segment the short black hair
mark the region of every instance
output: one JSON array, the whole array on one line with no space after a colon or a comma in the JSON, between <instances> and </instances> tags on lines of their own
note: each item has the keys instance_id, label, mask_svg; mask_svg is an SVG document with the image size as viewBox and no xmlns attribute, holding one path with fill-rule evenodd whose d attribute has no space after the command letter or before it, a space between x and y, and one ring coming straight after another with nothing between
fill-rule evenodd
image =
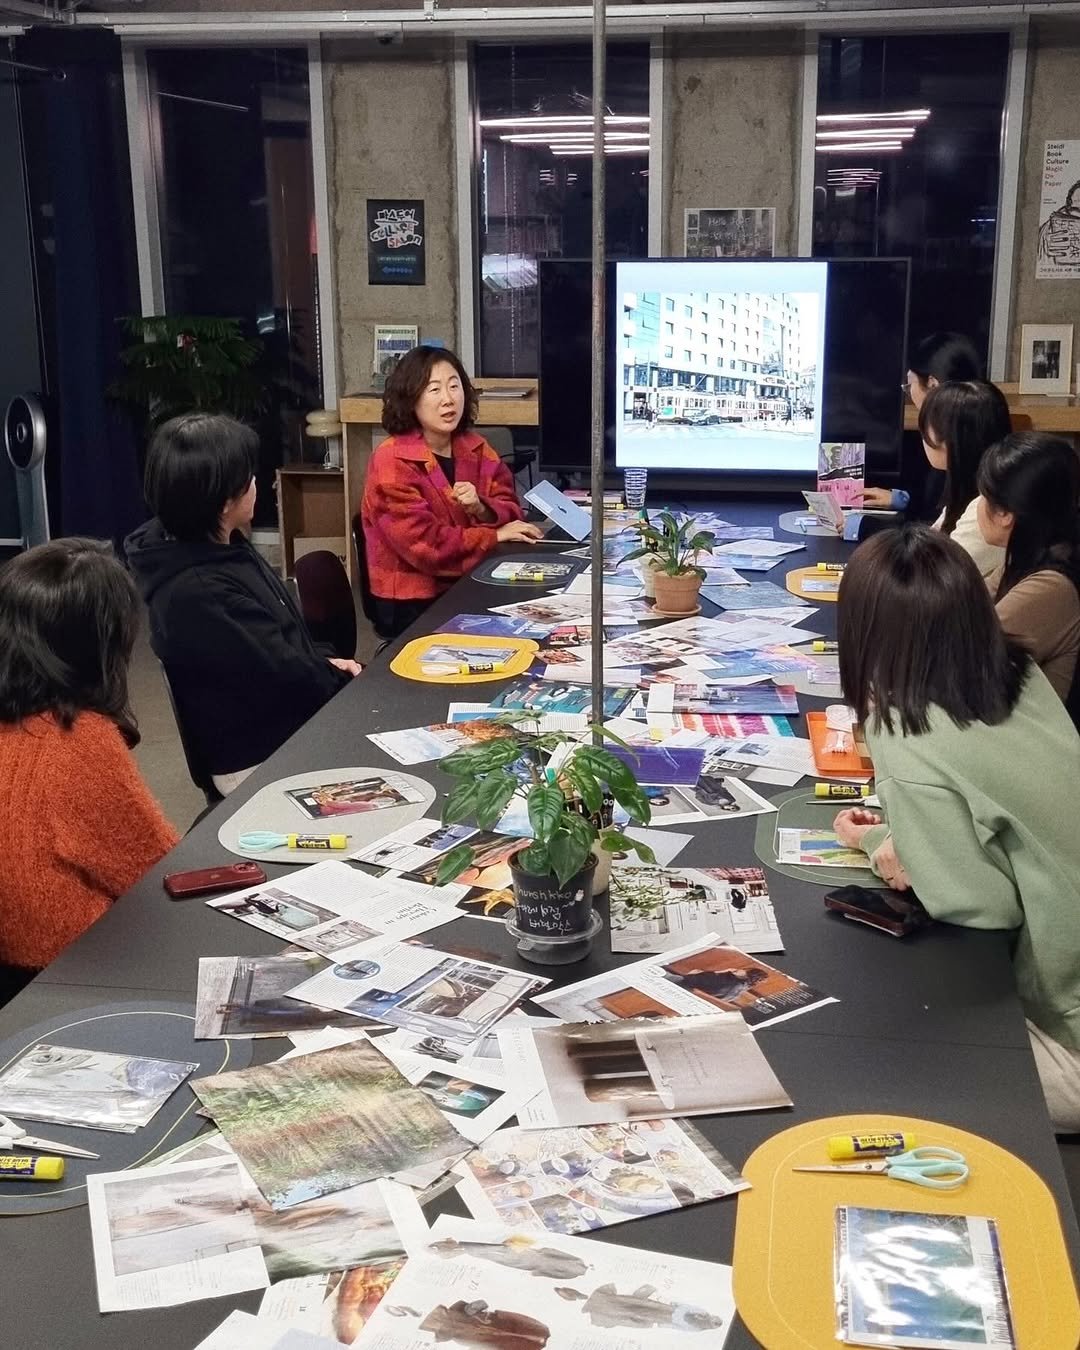
<instances>
[{"instance_id":1,"label":"short black hair","mask_svg":"<svg viewBox=\"0 0 1080 1350\"><path fill-rule=\"evenodd\" d=\"M991 507L1014 515L1014 524L1006 550L1005 563L997 594L998 599L1030 573L1048 568L1061 571L1080 583L1080 459L1071 445L1063 439L1047 433L1025 431L1012 433L986 451L979 468L977 489Z\"/></svg>"},{"instance_id":2,"label":"short black hair","mask_svg":"<svg viewBox=\"0 0 1080 1350\"><path fill-rule=\"evenodd\" d=\"M466 430L474 424L478 413L476 393L467 373L458 357L450 349L421 345L408 351L388 377L384 393L382 424L385 430L392 435L403 435L416 430L419 426L415 411L416 404L429 381L434 366L440 362L446 362L454 368L461 383L464 396L464 412L455 432Z\"/></svg>"},{"instance_id":3,"label":"short black hair","mask_svg":"<svg viewBox=\"0 0 1080 1350\"><path fill-rule=\"evenodd\" d=\"M51 713L68 729L80 712L95 711L113 720L131 746L139 741L136 723L129 706L127 672L138 623L138 596L131 578L114 554L110 543L93 539L73 537L55 540L21 553L0 567L0 722L15 723L37 714Z\"/></svg>"},{"instance_id":4,"label":"short black hair","mask_svg":"<svg viewBox=\"0 0 1080 1350\"><path fill-rule=\"evenodd\" d=\"M256 472L259 442L255 431L227 414L192 412L170 419L157 429L149 445L143 488L148 506L170 535L181 540L202 540L216 537L221 515L227 503L245 492Z\"/></svg>"},{"instance_id":5,"label":"short black hair","mask_svg":"<svg viewBox=\"0 0 1080 1350\"><path fill-rule=\"evenodd\" d=\"M989 447L1010 434L1012 423L1007 399L996 385L984 380L970 380L963 382L947 382L932 389L919 410L918 427L923 440L933 448L947 447L947 467L942 503L944 510L943 531L950 535L964 511L977 494L977 473L981 459Z\"/></svg>"},{"instance_id":6,"label":"short black hair","mask_svg":"<svg viewBox=\"0 0 1080 1350\"><path fill-rule=\"evenodd\" d=\"M908 736L927 732L931 705L939 707L961 728L979 720L992 726L1005 720L1014 707L1030 665L1030 657L1005 638L984 580L970 555L947 536L929 526L914 525L875 534L856 549L845 570L838 595L839 670L844 697L860 721Z\"/></svg>"},{"instance_id":7,"label":"short black hair","mask_svg":"<svg viewBox=\"0 0 1080 1350\"><path fill-rule=\"evenodd\" d=\"M932 377L940 383L981 379L983 372L983 363L975 346L969 338L957 332L938 331L921 340L912 350L907 368L925 384Z\"/></svg>"}]
</instances>

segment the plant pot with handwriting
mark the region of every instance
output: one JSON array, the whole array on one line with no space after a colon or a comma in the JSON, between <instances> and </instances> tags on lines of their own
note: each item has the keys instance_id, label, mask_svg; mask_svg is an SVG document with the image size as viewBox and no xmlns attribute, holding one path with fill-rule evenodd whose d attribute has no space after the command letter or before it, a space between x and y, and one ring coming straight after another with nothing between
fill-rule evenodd
<instances>
[{"instance_id":1,"label":"plant pot with handwriting","mask_svg":"<svg viewBox=\"0 0 1080 1350\"><path fill-rule=\"evenodd\" d=\"M516 905L505 921L523 959L540 964L565 964L585 958L602 924L592 905L597 864L594 847L607 852L635 852L645 862L655 861L651 850L611 826L604 813L605 789L636 824L649 822L649 802L626 762L597 744L576 744L564 732L531 736L514 724L536 718L534 713L510 713L500 720L506 734L493 740L455 752L439 765L456 779L442 810L442 824L472 822L486 830L498 823L515 795L521 794L533 840L512 858L511 872ZM439 886L451 882L474 863L474 851L467 841L444 855L435 878Z\"/></svg>"},{"instance_id":2,"label":"plant pot with handwriting","mask_svg":"<svg viewBox=\"0 0 1080 1350\"><path fill-rule=\"evenodd\" d=\"M642 538L642 546L625 556L624 561L641 558L643 581L648 567L657 609L669 614L690 614L698 609L700 589L706 574L696 561L702 553L711 553L716 538L710 531L697 531L693 518L678 520L671 511L661 511L656 519L657 523L643 522L638 528Z\"/></svg>"}]
</instances>

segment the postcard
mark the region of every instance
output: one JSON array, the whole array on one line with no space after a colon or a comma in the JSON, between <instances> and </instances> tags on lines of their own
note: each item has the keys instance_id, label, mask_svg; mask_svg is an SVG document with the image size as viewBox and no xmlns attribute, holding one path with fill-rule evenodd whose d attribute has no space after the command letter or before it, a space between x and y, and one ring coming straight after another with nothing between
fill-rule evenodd
<instances>
[{"instance_id":1,"label":"postcard","mask_svg":"<svg viewBox=\"0 0 1080 1350\"><path fill-rule=\"evenodd\" d=\"M368 739L402 765L410 765L439 760L461 749L508 736L513 730L489 719L477 719L472 721L453 723L441 723L395 731L368 734Z\"/></svg>"},{"instance_id":2,"label":"postcard","mask_svg":"<svg viewBox=\"0 0 1080 1350\"><path fill-rule=\"evenodd\" d=\"M529 734L542 735L553 731L578 732L587 731L589 722L588 715L583 713L541 713L527 709L516 710L492 707L485 703L452 702L448 705L447 720L452 724L482 719L510 720L518 730ZM514 717L507 719L510 712L516 713Z\"/></svg>"},{"instance_id":3,"label":"postcard","mask_svg":"<svg viewBox=\"0 0 1080 1350\"><path fill-rule=\"evenodd\" d=\"M437 821L427 820L427 829L420 829L426 822L420 821L388 838L380 845L366 851L365 864L378 857L391 859L378 864L409 874L399 880L415 879L433 886L444 853L463 842L468 842L474 851L473 863L458 873L452 884L436 887L436 894L459 913L481 918L501 920L513 905L510 859L527 844L527 839L509 837L496 831L484 831L462 826L442 827ZM409 841L407 834L417 829L416 841Z\"/></svg>"},{"instance_id":4,"label":"postcard","mask_svg":"<svg viewBox=\"0 0 1080 1350\"><path fill-rule=\"evenodd\" d=\"M518 679L501 688L489 705L490 709L500 711L518 709L531 709L542 712L568 713L588 715L591 708L592 696L591 689L575 685L562 686L542 680ZM636 693L636 687L605 687L603 704L604 718L618 716L632 701Z\"/></svg>"},{"instance_id":5,"label":"postcard","mask_svg":"<svg viewBox=\"0 0 1080 1350\"><path fill-rule=\"evenodd\" d=\"M642 630L637 640L662 651L681 657L694 654L753 649L763 646L791 641L807 641L818 635L800 630L793 635L791 625L735 611L681 620Z\"/></svg>"},{"instance_id":6,"label":"postcard","mask_svg":"<svg viewBox=\"0 0 1080 1350\"><path fill-rule=\"evenodd\" d=\"M697 669L706 682L722 684L733 679L761 676L773 676L790 672L811 670L816 663L813 657L784 644L777 644L744 651L726 651L722 653L688 658L688 664Z\"/></svg>"},{"instance_id":7,"label":"postcard","mask_svg":"<svg viewBox=\"0 0 1080 1350\"><path fill-rule=\"evenodd\" d=\"M458 897L433 888L401 887L394 878L376 878L341 861L330 860L293 871L274 885L265 884L207 901L208 907L327 956L339 948L347 935L360 933L353 941L383 936L408 937L450 921L453 916L451 907Z\"/></svg>"},{"instance_id":8,"label":"postcard","mask_svg":"<svg viewBox=\"0 0 1080 1350\"><path fill-rule=\"evenodd\" d=\"M298 1326L283 1326L275 1321L235 1309L213 1332L196 1346L194 1350L337 1350L338 1342L331 1337L312 1333Z\"/></svg>"},{"instance_id":9,"label":"postcard","mask_svg":"<svg viewBox=\"0 0 1080 1350\"><path fill-rule=\"evenodd\" d=\"M837 1297L837 1339L857 1346L920 1347L924 1350L1012 1350L1016 1343L997 1225L994 1219L956 1214L924 1213L840 1206L835 1211L835 1281Z\"/></svg>"},{"instance_id":10,"label":"postcard","mask_svg":"<svg viewBox=\"0 0 1080 1350\"><path fill-rule=\"evenodd\" d=\"M816 578L804 577L800 583L803 593L809 595L838 595L841 579L837 577L826 577Z\"/></svg>"},{"instance_id":11,"label":"postcard","mask_svg":"<svg viewBox=\"0 0 1080 1350\"><path fill-rule=\"evenodd\" d=\"M712 933L748 952L774 952L784 950L763 871L759 868L661 869L625 865L613 870L609 891L611 940L612 952L657 953L679 948L696 939Z\"/></svg>"},{"instance_id":12,"label":"postcard","mask_svg":"<svg viewBox=\"0 0 1080 1350\"><path fill-rule=\"evenodd\" d=\"M626 1018L693 1016L716 1011L739 1012L751 1028L775 1024L837 1000L709 935L688 945L534 997L534 1002L566 1021L610 1022Z\"/></svg>"},{"instance_id":13,"label":"postcard","mask_svg":"<svg viewBox=\"0 0 1080 1350\"><path fill-rule=\"evenodd\" d=\"M831 492L820 490L816 491L804 491L803 496L813 514L811 520L815 526L830 528L840 535L844 527L844 514L839 496ZM862 483L859 487L859 502L854 504L861 505Z\"/></svg>"},{"instance_id":14,"label":"postcard","mask_svg":"<svg viewBox=\"0 0 1080 1350\"><path fill-rule=\"evenodd\" d=\"M375 1309L405 1264L404 1258L380 1264L359 1265L320 1274L284 1280L271 1286L264 1295L259 1308L258 1320L282 1322L320 1337L325 1337L337 1345L351 1346L356 1342ZM236 1345L223 1345L222 1350L236 1350Z\"/></svg>"},{"instance_id":15,"label":"postcard","mask_svg":"<svg viewBox=\"0 0 1080 1350\"><path fill-rule=\"evenodd\" d=\"M716 540L722 542L736 542L753 539L770 540L774 538L774 528L770 526L746 526L728 523L720 524L699 524L699 529L707 529L714 534Z\"/></svg>"},{"instance_id":16,"label":"postcard","mask_svg":"<svg viewBox=\"0 0 1080 1350\"><path fill-rule=\"evenodd\" d=\"M819 447L817 486L818 493L833 497L838 507L856 508L862 505L865 477L866 448L864 443L846 443L822 442ZM804 494L809 503L809 494Z\"/></svg>"},{"instance_id":17,"label":"postcard","mask_svg":"<svg viewBox=\"0 0 1080 1350\"><path fill-rule=\"evenodd\" d=\"M777 829L777 856L779 862L787 864L870 869L870 860L862 850L850 848L843 845L834 831L790 828Z\"/></svg>"},{"instance_id":18,"label":"postcard","mask_svg":"<svg viewBox=\"0 0 1080 1350\"><path fill-rule=\"evenodd\" d=\"M196 1080L192 1087L272 1208L283 1209L402 1170L433 1163L460 1149L459 1136L424 1094L411 1086L370 1042L357 1041L347 1045Z\"/></svg>"},{"instance_id":19,"label":"postcard","mask_svg":"<svg viewBox=\"0 0 1080 1350\"><path fill-rule=\"evenodd\" d=\"M719 742L713 746L706 764L706 772L737 771L741 768L777 770L802 776L815 774L815 770L810 742L799 737L750 736L737 741Z\"/></svg>"},{"instance_id":20,"label":"postcard","mask_svg":"<svg viewBox=\"0 0 1080 1350\"><path fill-rule=\"evenodd\" d=\"M591 622L591 596L580 595L554 595L540 599L516 602L491 607L494 612L535 623L551 625L585 623ZM650 608L641 601L625 599L613 593L604 594L604 618L617 616L620 623L630 621Z\"/></svg>"},{"instance_id":21,"label":"postcard","mask_svg":"<svg viewBox=\"0 0 1080 1350\"><path fill-rule=\"evenodd\" d=\"M353 814L370 812L423 800L423 794L411 783L394 774L386 774L363 779L312 785L304 788L286 790L285 795L296 804L300 811L309 819L327 819ZM500 660L506 654L500 650Z\"/></svg>"},{"instance_id":22,"label":"postcard","mask_svg":"<svg viewBox=\"0 0 1080 1350\"><path fill-rule=\"evenodd\" d=\"M291 1031L318 1028L331 1024L357 1024L357 1018L344 1014L331 1014L306 1006L286 997L288 991L311 977L326 966L326 960L318 954L301 952L269 957L222 957L200 958L194 1039L215 1039L237 1037L265 1038L288 1035Z\"/></svg>"},{"instance_id":23,"label":"postcard","mask_svg":"<svg viewBox=\"0 0 1080 1350\"><path fill-rule=\"evenodd\" d=\"M722 556L732 569L737 569L741 571L767 572L784 561L783 556L775 557L736 553L726 553ZM710 576L706 581L706 585L711 586L715 585ZM743 579L745 585L753 584Z\"/></svg>"},{"instance_id":24,"label":"postcard","mask_svg":"<svg viewBox=\"0 0 1080 1350\"><path fill-rule=\"evenodd\" d=\"M588 1125L788 1107L791 1101L776 1077L749 1026L736 1011L697 1016L645 1017L599 1023L568 1023L546 1028L504 1028L498 1034L507 1071L541 1079L541 1091L519 1111L519 1125L526 1129Z\"/></svg>"},{"instance_id":25,"label":"postcard","mask_svg":"<svg viewBox=\"0 0 1080 1350\"><path fill-rule=\"evenodd\" d=\"M716 545L713 551L714 556L719 556L722 561L726 561L726 555L730 554L754 557L770 557L779 558L805 548L805 544L787 543L763 538L741 538L728 542L723 542Z\"/></svg>"},{"instance_id":26,"label":"postcard","mask_svg":"<svg viewBox=\"0 0 1080 1350\"><path fill-rule=\"evenodd\" d=\"M458 1191L476 1219L511 1222L531 1232L586 1233L651 1214L668 1212L735 1193L749 1185L736 1169L689 1123L671 1118L629 1123L610 1123L597 1128L560 1128L541 1131L510 1128L497 1132L454 1167L463 1179Z\"/></svg>"},{"instance_id":27,"label":"postcard","mask_svg":"<svg viewBox=\"0 0 1080 1350\"><path fill-rule=\"evenodd\" d=\"M86 1183L100 1312L156 1308L266 1287L269 1279L251 1211L247 1203L248 1187L236 1160L226 1158L87 1175Z\"/></svg>"},{"instance_id":28,"label":"postcard","mask_svg":"<svg viewBox=\"0 0 1080 1350\"><path fill-rule=\"evenodd\" d=\"M779 607L794 605L802 605L809 606L809 602L788 592L785 588L768 581L755 581L738 590L728 589L713 591L704 587L701 593L704 597L725 610L736 610L740 611L772 606Z\"/></svg>"},{"instance_id":29,"label":"postcard","mask_svg":"<svg viewBox=\"0 0 1080 1350\"><path fill-rule=\"evenodd\" d=\"M356 960L334 966L294 990L291 996L320 1006L353 1013L413 1031L439 1036L465 1046L487 1032L505 1013L551 981L500 966L423 947L394 942L371 943Z\"/></svg>"},{"instance_id":30,"label":"postcard","mask_svg":"<svg viewBox=\"0 0 1080 1350\"><path fill-rule=\"evenodd\" d=\"M734 570L737 564L733 559L725 558L725 565L710 565L706 557L702 562L702 568L705 572L704 584L711 586L727 587L732 586L742 587L750 584Z\"/></svg>"},{"instance_id":31,"label":"postcard","mask_svg":"<svg viewBox=\"0 0 1080 1350\"><path fill-rule=\"evenodd\" d=\"M591 656L588 662L565 662L561 654L556 664L534 665L531 669L540 679L552 682L581 685L591 685L592 679ZM637 688L642 674L639 669L604 664L602 678L610 685Z\"/></svg>"},{"instance_id":32,"label":"postcard","mask_svg":"<svg viewBox=\"0 0 1080 1350\"><path fill-rule=\"evenodd\" d=\"M526 619L518 619L511 616L489 613L459 615L452 619L440 621L439 629L441 634L458 634L471 637L506 637L540 641L546 638L551 628L550 624L532 622Z\"/></svg>"},{"instance_id":33,"label":"postcard","mask_svg":"<svg viewBox=\"0 0 1080 1350\"><path fill-rule=\"evenodd\" d=\"M25 1120L51 1122L128 1133L148 1124L177 1088L199 1067L198 1062L178 1062L38 1043L31 1046L0 1074L0 1112Z\"/></svg>"},{"instance_id":34,"label":"postcard","mask_svg":"<svg viewBox=\"0 0 1080 1350\"><path fill-rule=\"evenodd\" d=\"M379 1350L414 1350L445 1343L463 1347L491 1346L511 1350L674 1350L691 1342L721 1350L735 1313L729 1267L566 1237L542 1239L515 1224L488 1227L443 1215L431 1232L426 1251L412 1255L370 1321L367 1343Z\"/></svg>"},{"instance_id":35,"label":"postcard","mask_svg":"<svg viewBox=\"0 0 1080 1350\"><path fill-rule=\"evenodd\" d=\"M673 716L687 713L701 715L728 714L764 714L792 716L798 713L797 693L791 686L767 682L735 688L718 684L706 685L658 683L650 685L644 713L651 726L656 718L661 729L678 730L671 720Z\"/></svg>"},{"instance_id":36,"label":"postcard","mask_svg":"<svg viewBox=\"0 0 1080 1350\"><path fill-rule=\"evenodd\" d=\"M717 713L704 714L681 713L672 715L667 719L665 743L706 746L709 739L738 740L755 736L772 736L793 737L795 733L788 716L773 716L761 714Z\"/></svg>"}]
</instances>

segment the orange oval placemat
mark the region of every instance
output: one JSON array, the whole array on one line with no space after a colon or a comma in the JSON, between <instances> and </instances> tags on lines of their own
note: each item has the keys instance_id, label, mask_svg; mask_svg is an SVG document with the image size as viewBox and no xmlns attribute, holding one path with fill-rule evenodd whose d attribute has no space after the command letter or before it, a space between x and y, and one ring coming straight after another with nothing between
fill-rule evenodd
<instances>
[{"instance_id":1,"label":"orange oval placemat","mask_svg":"<svg viewBox=\"0 0 1080 1350\"><path fill-rule=\"evenodd\" d=\"M1080 1304L1054 1198L1044 1182L1027 1164L995 1144L960 1129L915 1118L875 1115L832 1117L801 1124L773 1136L750 1156L742 1170L754 1188L739 1194L734 1257L734 1295L740 1315L755 1338L769 1350L822 1350L836 1347L833 1268L834 1211L838 1205L990 1217L996 1220L1019 1350L1074 1350L1080 1341ZM877 1133L888 1130L914 1131L919 1145L938 1144L963 1152L972 1171L968 1181L956 1191L937 1191L874 1175L795 1173L794 1166L828 1164L826 1141L833 1134Z\"/></svg>"},{"instance_id":2,"label":"orange oval placemat","mask_svg":"<svg viewBox=\"0 0 1080 1350\"><path fill-rule=\"evenodd\" d=\"M805 589L805 582L838 583L841 577L840 573L824 573L817 570L815 565L790 570L786 575L784 583L788 591L813 603L836 603L838 596L838 591L813 591Z\"/></svg>"}]
</instances>

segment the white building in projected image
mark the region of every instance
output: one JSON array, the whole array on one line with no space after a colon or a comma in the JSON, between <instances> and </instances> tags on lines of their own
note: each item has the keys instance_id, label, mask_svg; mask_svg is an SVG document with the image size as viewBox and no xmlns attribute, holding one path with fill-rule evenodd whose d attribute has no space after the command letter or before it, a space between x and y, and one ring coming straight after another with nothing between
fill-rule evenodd
<instances>
[{"instance_id":1,"label":"white building in projected image","mask_svg":"<svg viewBox=\"0 0 1080 1350\"><path fill-rule=\"evenodd\" d=\"M818 339L818 297L798 293L641 291L622 292L617 341L617 378L621 393L621 421L676 425L717 426L726 423L749 423L794 429L813 420Z\"/></svg>"}]
</instances>

